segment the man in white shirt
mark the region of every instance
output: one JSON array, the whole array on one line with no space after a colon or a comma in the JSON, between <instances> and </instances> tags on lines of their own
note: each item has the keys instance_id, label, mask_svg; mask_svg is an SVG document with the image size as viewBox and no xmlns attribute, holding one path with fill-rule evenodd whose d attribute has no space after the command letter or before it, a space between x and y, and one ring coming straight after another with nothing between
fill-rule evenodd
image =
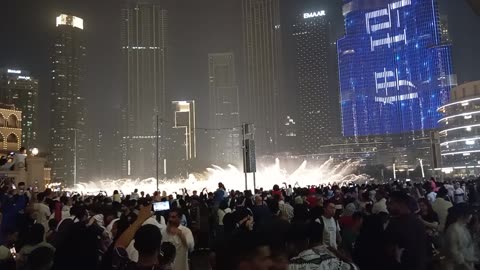
<instances>
[{"instance_id":1,"label":"man in white shirt","mask_svg":"<svg viewBox=\"0 0 480 270\"><path fill-rule=\"evenodd\" d=\"M51 212L49 207L44 203L45 199L45 193L41 193L37 194L37 203L35 203L33 207L35 212L35 218L36 222L41 224L45 227L45 231L49 231L48 220L51 215Z\"/></svg>"},{"instance_id":2,"label":"man in white shirt","mask_svg":"<svg viewBox=\"0 0 480 270\"><path fill-rule=\"evenodd\" d=\"M135 189L133 193L131 194L130 199L133 200L138 200L140 196L139 197L138 190L139 189Z\"/></svg>"},{"instance_id":3,"label":"man in white shirt","mask_svg":"<svg viewBox=\"0 0 480 270\"><path fill-rule=\"evenodd\" d=\"M323 239L324 243L332 248L337 249L338 245L341 241L340 228L337 222L334 217L336 209L335 204L331 203L327 203L325 208L324 213L321 218L315 221L323 225L324 229L323 230Z\"/></svg>"},{"instance_id":4,"label":"man in white shirt","mask_svg":"<svg viewBox=\"0 0 480 270\"><path fill-rule=\"evenodd\" d=\"M194 239L192 233L190 229L181 225L180 226L182 214L180 209L171 209L169 215L169 221L167 227L161 231L162 233L162 242L170 242L175 246L176 250L176 257L173 266L173 270L189 270L188 259L188 253L194 250Z\"/></svg>"},{"instance_id":5,"label":"man in white shirt","mask_svg":"<svg viewBox=\"0 0 480 270\"><path fill-rule=\"evenodd\" d=\"M466 201L465 198L465 192L462 188L459 183L456 183L454 187L455 188L454 195L454 200L455 204L464 203Z\"/></svg>"}]
</instances>

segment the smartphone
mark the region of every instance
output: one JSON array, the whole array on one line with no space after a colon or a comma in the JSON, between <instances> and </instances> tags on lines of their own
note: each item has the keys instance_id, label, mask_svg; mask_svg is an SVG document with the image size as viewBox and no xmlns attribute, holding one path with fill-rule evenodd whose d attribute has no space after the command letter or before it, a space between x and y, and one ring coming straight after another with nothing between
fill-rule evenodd
<instances>
[{"instance_id":1,"label":"smartphone","mask_svg":"<svg viewBox=\"0 0 480 270\"><path fill-rule=\"evenodd\" d=\"M168 201L164 202L157 202L153 203L153 210L156 212L168 210L170 210L170 205Z\"/></svg>"},{"instance_id":2,"label":"smartphone","mask_svg":"<svg viewBox=\"0 0 480 270\"><path fill-rule=\"evenodd\" d=\"M11 247L13 248L10 248L10 253L11 253L13 258L15 259L17 254L16 251L15 247Z\"/></svg>"}]
</instances>

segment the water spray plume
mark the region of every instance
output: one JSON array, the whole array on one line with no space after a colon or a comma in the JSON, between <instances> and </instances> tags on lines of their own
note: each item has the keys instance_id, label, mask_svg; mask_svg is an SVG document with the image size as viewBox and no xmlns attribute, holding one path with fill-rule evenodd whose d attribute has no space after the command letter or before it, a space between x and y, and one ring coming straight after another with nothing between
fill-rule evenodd
<instances>
[{"instance_id":1,"label":"water spray plume","mask_svg":"<svg viewBox=\"0 0 480 270\"><path fill-rule=\"evenodd\" d=\"M271 189L276 184L281 185L283 182L293 186L297 184L302 187L306 187L307 185L346 184L353 182L361 182L370 179L365 175L357 175L353 173L359 167L359 162L348 160L336 164L332 158L321 165L316 167L309 167L306 160L300 166L290 174L286 170L281 167L280 161L277 157L274 164L269 166L259 166L260 168L256 175L257 181L257 188ZM185 188L191 193L194 189L199 192L205 188L209 191L216 190L218 183L222 182L228 190L245 190L244 173L233 165L228 165L225 169L215 165L206 169L205 173L201 174L190 174L188 179L160 179L160 191L166 191L167 195L176 192L181 194L181 189ZM116 189L128 195L136 189L152 194L156 188L156 178L148 178L146 179L126 179L93 181L85 183L80 183L69 190L84 193L94 194L105 190L110 196ZM253 178L249 175L249 189L253 188Z\"/></svg>"}]
</instances>

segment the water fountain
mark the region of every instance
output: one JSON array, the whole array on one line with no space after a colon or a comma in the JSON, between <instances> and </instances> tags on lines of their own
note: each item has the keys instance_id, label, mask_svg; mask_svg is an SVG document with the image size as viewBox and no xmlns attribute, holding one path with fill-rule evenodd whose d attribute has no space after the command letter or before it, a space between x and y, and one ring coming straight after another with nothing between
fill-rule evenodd
<instances>
[{"instance_id":1,"label":"water fountain","mask_svg":"<svg viewBox=\"0 0 480 270\"><path fill-rule=\"evenodd\" d=\"M354 182L368 181L369 177L365 175L357 175L353 173L359 165L358 161L349 160L338 163L331 158L319 166L309 166L305 160L296 170L291 173L281 167L280 161L277 157L274 164L269 166L260 166L256 176L256 180L257 188L271 189L276 184L286 183L293 186L298 185L304 187L308 185L318 185L332 183L342 184ZM160 190L165 191L169 194L176 192L181 194L181 189L185 188L190 192L194 190L200 191L205 188L209 191L214 191L217 187L217 183L222 182L230 190L245 190L245 180L243 171L230 164L227 168L222 168L213 164L212 167L207 169L203 174L190 174L188 179L166 179L160 180ZM94 181L77 184L71 191L94 194L100 191L105 191L110 195L115 190L121 191L125 194L130 194L135 189L148 193L152 193L156 188L156 182L155 178L149 178L147 179L123 179ZM249 177L249 188L253 188L253 179L251 175Z\"/></svg>"}]
</instances>

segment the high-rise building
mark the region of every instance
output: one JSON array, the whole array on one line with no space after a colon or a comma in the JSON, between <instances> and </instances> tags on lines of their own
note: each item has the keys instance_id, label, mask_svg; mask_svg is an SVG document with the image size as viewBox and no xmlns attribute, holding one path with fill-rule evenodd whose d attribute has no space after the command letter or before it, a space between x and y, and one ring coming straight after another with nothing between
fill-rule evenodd
<instances>
[{"instance_id":1,"label":"high-rise building","mask_svg":"<svg viewBox=\"0 0 480 270\"><path fill-rule=\"evenodd\" d=\"M448 101L450 89L456 84L456 78L453 72L450 44L441 44L441 36L436 0L402 0L396 1L382 0L376 1L344 0L343 12L345 17L346 35L338 41L339 70L343 131L344 136L386 135L422 131L436 128L441 115L436 109Z\"/></svg>"},{"instance_id":2,"label":"high-rise building","mask_svg":"<svg viewBox=\"0 0 480 270\"><path fill-rule=\"evenodd\" d=\"M173 128L180 130L182 135L184 139L182 144L184 148L183 150L177 149L181 154L183 160L190 160L196 158L197 154L196 137L196 118L195 103L194 99L189 101L172 101L174 116L174 124Z\"/></svg>"},{"instance_id":3,"label":"high-rise building","mask_svg":"<svg viewBox=\"0 0 480 270\"><path fill-rule=\"evenodd\" d=\"M339 127L338 90L336 87L331 87L330 80L335 80L336 73L330 69L330 62L336 62L329 53L330 45L330 34L331 30L328 12L317 8L314 10L309 10L297 15L297 19L293 27L293 36L295 40L296 48L296 65L297 91L299 106L299 134L302 154L309 154L318 153L320 146L329 144L329 139L340 136Z\"/></svg>"},{"instance_id":4,"label":"high-rise building","mask_svg":"<svg viewBox=\"0 0 480 270\"><path fill-rule=\"evenodd\" d=\"M38 96L39 83L38 80L31 76L28 71L15 69L10 69L6 69L0 70L0 102L2 103L15 105L15 109L22 111L22 136L21 143L23 147L30 148L35 147L37 138Z\"/></svg>"},{"instance_id":5,"label":"high-rise building","mask_svg":"<svg viewBox=\"0 0 480 270\"><path fill-rule=\"evenodd\" d=\"M209 79L209 94L210 102L209 106L210 112L210 126L213 130L211 133L211 154L212 160L219 164L219 162L234 163L241 160L240 145L239 91L238 90L235 67L235 58L233 53L213 53L208 55Z\"/></svg>"},{"instance_id":6,"label":"high-rise building","mask_svg":"<svg viewBox=\"0 0 480 270\"><path fill-rule=\"evenodd\" d=\"M85 132L86 112L85 100L81 88L84 72L84 61L86 54L86 50L84 38L84 19L70 15L62 14L56 18L55 35L50 57L51 71L51 132L50 141L52 160L52 178L54 182L62 182L69 185L86 180L86 136Z\"/></svg>"},{"instance_id":7,"label":"high-rise building","mask_svg":"<svg viewBox=\"0 0 480 270\"><path fill-rule=\"evenodd\" d=\"M255 124L256 129L255 134L257 154L270 154L276 151L277 145L278 128L280 120L279 104L280 88L280 68L281 42L280 15L279 0L243 0L243 24L245 67L245 100L241 107L241 115L243 120Z\"/></svg>"},{"instance_id":8,"label":"high-rise building","mask_svg":"<svg viewBox=\"0 0 480 270\"><path fill-rule=\"evenodd\" d=\"M156 136L161 136L157 151L162 155L164 154L164 141L166 125L162 120L167 119L166 113L170 106L166 99L166 75L168 18L166 10L154 0L128 0L122 10L122 21L121 38L124 61L124 71L127 89L125 100L126 115L127 119L125 128L126 158L125 164L129 164L128 171L123 173L137 177L151 177L155 175ZM161 122L157 133L156 124L157 115Z\"/></svg>"}]
</instances>

